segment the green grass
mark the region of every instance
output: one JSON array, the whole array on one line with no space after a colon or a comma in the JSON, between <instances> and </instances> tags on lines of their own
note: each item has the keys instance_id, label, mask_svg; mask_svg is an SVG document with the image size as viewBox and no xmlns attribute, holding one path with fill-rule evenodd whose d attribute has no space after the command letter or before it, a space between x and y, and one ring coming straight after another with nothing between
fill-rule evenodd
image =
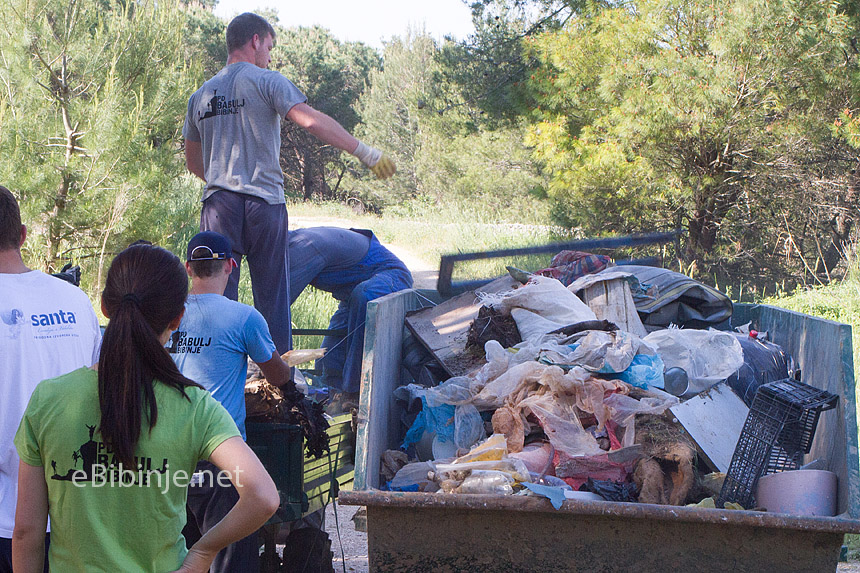
<instances>
[{"instance_id":1,"label":"green grass","mask_svg":"<svg viewBox=\"0 0 860 573\"><path fill-rule=\"evenodd\" d=\"M852 326L852 341L854 365L860 358L860 270L854 267L844 280L830 285L811 288L799 289L794 294L764 299L764 303L807 314L848 324Z\"/></svg>"},{"instance_id":2,"label":"green grass","mask_svg":"<svg viewBox=\"0 0 860 573\"><path fill-rule=\"evenodd\" d=\"M460 206L436 206L428 212L380 217L372 214L356 214L350 209L338 204L310 204L301 203L288 205L291 217L312 217L348 220L357 226L371 229L384 244L402 248L432 268L438 268L441 255L525 247L575 239L566 229L545 225L541 221L529 220L494 221L488 219L479 212ZM546 255L489 260L458 264L455 268L454 281L495 277L506 273L505 264L535 271L548 265L552 255Z\"/></svg>"}]
</instances>

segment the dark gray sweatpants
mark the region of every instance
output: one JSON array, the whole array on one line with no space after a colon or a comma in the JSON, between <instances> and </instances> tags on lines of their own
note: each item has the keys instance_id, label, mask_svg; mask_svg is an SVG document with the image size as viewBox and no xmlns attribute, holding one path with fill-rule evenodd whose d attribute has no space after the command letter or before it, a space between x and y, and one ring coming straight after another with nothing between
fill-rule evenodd
<instances>
[{"instance_id":1,"label":"dark gray sweatpants","mask_svg":"<svg viewBox=\"0 0 860 573\"><path fill-rule=\"evenodd\" d=\"M241 265L242 256L247 257L255 307L267 321L275 346L280 354L292 349L289 284L288 216L285 204L270 205L261 198L228 191L218 191L203 201L200 227L202 231L211 230L222 234L231 240L235 260ZM232 273L224 294L228 299L237 300L240 269L236 268Z\"/></svg>"}]
</instances>

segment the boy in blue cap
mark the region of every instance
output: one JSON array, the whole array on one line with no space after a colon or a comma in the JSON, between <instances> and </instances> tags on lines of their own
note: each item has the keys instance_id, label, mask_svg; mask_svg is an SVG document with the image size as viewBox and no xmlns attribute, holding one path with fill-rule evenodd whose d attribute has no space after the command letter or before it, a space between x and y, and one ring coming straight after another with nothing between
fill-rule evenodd
<instances>
[{"instance_id":1,"label":"boy in blue cap","mask_svg":"<svg viewBox=\"0 0 860 573\"><path fill-rule=\"evenodd\" d=\"M289 385L293 388L290 367L279 357L264 317L254 308L228 299L223 294L235 264L229 239L218 233L206 230L194 236L188 244L186 268L192 283L181 324L172 337L168 349L183 375L201 384L228 410L244 438L246 439L244 389L247 375L248 357L257 363L266 379L277 386ZM217 469L208 462L200 462L188 491L189 531L187 537L195 535L194 526L203 534L220 521L238 500L238 494L230 483L217 479ZM220 551L210 571L255 571L259 569L259 541L254 534Z\"/></svg>"}]
</instances>

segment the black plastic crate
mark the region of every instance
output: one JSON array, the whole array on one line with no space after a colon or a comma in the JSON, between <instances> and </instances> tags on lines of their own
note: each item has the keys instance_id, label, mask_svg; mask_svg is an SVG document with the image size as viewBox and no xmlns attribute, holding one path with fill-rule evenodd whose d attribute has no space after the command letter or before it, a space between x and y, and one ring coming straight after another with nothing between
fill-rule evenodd
<instances>
[{"instance_id":1,"label":"black plastic crate","mask_svg":"<svg viewBox=\"0 0 860 573\"><path fill-rule=\"evenodd\" d=\"M272 478L280 494L281 506L269 522L274 523L293 521L301 518L308 505L308 499L303 490L303 437L301 428L297 425L281 423L246 422L247 443L258 457Z\"/></svg>"},{"instance_id":2,"label":"black plastic crate","mask_svg":"<svg viewBox=\"0 0 860 573\"><path fill-rule=\"evenodd\" d=\"M803 464L803 458L810 450L821 412L834 408L837 404L838 396L789 378L760 386L756 393L732 458L717 504L721 508L725 502L736 502L748 509L753 507L755 502L755 488L760 477L768 474L797 469Z\"/></svg>"}]
</instances>

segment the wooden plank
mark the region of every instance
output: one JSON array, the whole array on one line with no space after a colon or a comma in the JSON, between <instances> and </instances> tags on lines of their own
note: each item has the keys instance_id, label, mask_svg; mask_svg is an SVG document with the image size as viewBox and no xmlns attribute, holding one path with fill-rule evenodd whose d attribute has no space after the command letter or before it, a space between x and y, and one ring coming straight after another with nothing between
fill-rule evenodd
<instances>
[{"instance_id":1,"label":"wooden plank","mask_svg":"<svg viewBox=\"0 0 860 573\"><path fill-rule=\"evenodd\" d=\"M671 408L671 411L694 441L711 468L721 472L727 471L749 410L742 400L732 391L726 383L720 383L709 390Z\"/></svg>"},{"instance_id":2,"label":"wooden plank","mask_svg":"<svg viewBox=\"0 0 860 573\"><path fill-rule=\"evenodd\" d=\"M469 328L477 316L481 305L477 300L474 292L466 292L436 306L408 314L405 318L406 325L440 363L450 376L465 375L479 368L485 361L481 358L465 353L466 340ZM481 292L494 293L508 291L520 284L511 277L507 276L498 279L480 288Z\"/></svg>"},{"instance_id":3,"label":"wooden plank","mask_svg":"<svg viewBox=\"0 0 860 573\"><path fill-rule=\"evenodd\" d=\"M319 464L312 467L306 467L304 473L304 481L306 484L310 481L321 475L326 475L330 473L332 469L342 467L346 465L353 465L353 457L352 452L345 452L344 454L331 458L330 464L328 459L319 460Z\"/></svg>"}]
</instances>

